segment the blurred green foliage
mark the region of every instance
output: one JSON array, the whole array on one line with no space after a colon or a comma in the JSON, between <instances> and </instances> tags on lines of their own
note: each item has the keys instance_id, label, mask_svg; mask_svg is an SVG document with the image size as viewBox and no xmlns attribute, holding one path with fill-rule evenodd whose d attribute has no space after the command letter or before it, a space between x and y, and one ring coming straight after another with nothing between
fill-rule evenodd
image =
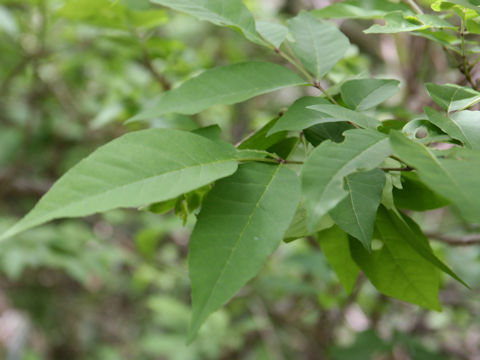
<instances>
[{"instance_id":1,"label":"blurred green foliage","mask_svg":"<svg viewBox=\"0 0 480 360\"><path fill-rule=\"evenodd\" d=\"M189 286L186 263L188 236L202 191L177 200L177 211L186 223L171 213L161 215L148 212L116 211L79 221L60 221L22 234L0 247L0 359L16 360L231 359L471 359L480 356L480 265L479 247L457 248L438 243L436 249L472 288L472 292L447 279L441 297L445 307L443 313L432 313L403 303L387 301L362 279L351 296L341 286L315 241L308 239L295 241L275 252L258 278L250 283L223 309L215 313L203 327L196 342L187 347L185 342L190 316ZM216 106L196 116L166 115L148 123L123 125L156 95L204 69L247 59L275 58L275 54L246 43L239 34L137 0L1 0L0 13L0 231L26 212L61 174L101 144L126 131L143 127L192 129L218 123L230 141L238 141L257 127L265 124L291 103L292 89L230 107ZM372 37L369 44L359 41L355 33L372 25L365 20L346 22L342 27L355 47L327 76L335 84L353 75L399 73L416 59L393 61L385 51L393 43L380 37ZM454 215L441 210L415 216L429 232L459 235L479 229L469 229ZM299 9L302 2L251 1L245 2L259 18L284 17ZM419 83L432 80L432 69L424 61L408 84L410 95L420 92ZM411 119L416 104L401 107L397 98L392 105L400 118ZM346 1L356 17L369 17L368 7L358 13L357 1ZM394 39L413 51L419 40L399 36ZM7 314L13 311L20 325L13 329ZM454 72L445 66L443 77L452 80ZM439 48L426 48L435 57Z\"/></svg>"}]
</instances>

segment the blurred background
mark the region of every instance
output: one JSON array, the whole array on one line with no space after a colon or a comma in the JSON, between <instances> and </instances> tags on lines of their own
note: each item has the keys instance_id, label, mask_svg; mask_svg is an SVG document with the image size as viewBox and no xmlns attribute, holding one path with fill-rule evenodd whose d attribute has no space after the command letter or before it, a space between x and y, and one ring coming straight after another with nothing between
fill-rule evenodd
<instances>
[{"instance_id":1,"label":"blurred background","mask_svg":"<svg viewBox=\"0 0 480 360\"><path fill-rule=\"evenodd\" d=\"M147 211L120 210L79 220L61 220L20 235L0 245L0 360L84 360L311 359L457 359L480 360L480 252L475 228L463 223L453 212L443 209L413 215L432 238L433 249L473 288L469 290L445 277L441 294L443 313L432 312L382 296L362 277L352 295L346 295L314 239L300 239L280 247L256 279L248 284L228 305L209 318L193 345L185 346L190 310L189 284L186 258L194 214L189 217L185 226L175 214L158 215ZM161 93L207 68L249 59L261 59L283 63L275 54L250 44L234 31L149 5L148 0L0 0L0 231L24 215L66 170L104 143L128 131L149 127L164 127L188 130L219 123L224 139L234 143L274 117L308 89L289 89L232 106L216 106L195 116L169 115L146 123L122 124ZM339 25L353 43L347 57L338 64L325 80L325 86L359 74L402 78L402 93L380 108L386 119L410 120L430 101L422 84L426 81L462 83L462 76L441 48L422 37L406 35L364 35L361 31L373 23L366 20L338 21ZM335 1L245 0L258 19L285 19L304 9L321 8ZM447 243L466 236L474 246L452 246Z\"/></svg>"}]
</instances>

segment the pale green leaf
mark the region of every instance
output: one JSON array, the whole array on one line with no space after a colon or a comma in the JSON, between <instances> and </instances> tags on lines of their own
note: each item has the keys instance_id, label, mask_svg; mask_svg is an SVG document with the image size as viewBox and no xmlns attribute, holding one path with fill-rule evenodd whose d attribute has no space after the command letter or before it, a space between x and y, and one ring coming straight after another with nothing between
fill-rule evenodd
<instances>
[{"instance_id":1,"label":"pale green leaf","mask_svg":"<svg viewBox=\"0 0 480 360\"><path fill-rule=\"evenodd\" d=\"M382 193L385 183L385 176L382 170L378 169L374 169L370 171L355 173L350 175L345 178L345 187L348 193L347 197L342 200L337 206L330 211L330 215L337 225L343 230L360 241L369 252L371 249L371 243L377 210L382 198Z\"/></svg>"},{"instance_id":2,"label":"pale green leaf","mask_svg":"<svg viewBox=\"0 0 480 360\"><path fill-rule=\"evenodd\" d=\"M461 7L474 10L478 13L480 14L480 0L450 0L446 1L442 0L436 0L431 6L433 10L438 11L443 11L448 9L457 4L460 8Z\"/></svg>"},{"instance_id":3,"label":"pale green leaf","mask_svg":"<svg viewBox=\"0 0 480 360\"><path fill-rule=\"evenodd\" d=\"M428 144L434 142L450 141L451 137L444 132L437 126L432 122L428 120L422 119L414 119L405 124L401 131L410 138L422 143Z\"/></svg>"},{"instance_id":4,"label":"pale green leaf","mask_svg":"<svg viewBox=\"0 0 480 360\"><path fill-rule=\"evenodd\" d=\"M380 208L377 216L376 229L382 245L380 249L374 248L370 254L356 241L350 241L353 258L375 287L384 294L431 309L440 311L441 307L438 298L440 275L437 269L420 255L404 239L405 234L399 232L386 209Z\"/></svg>"},{"instance_id":5,"label":"pale green leaf","mask_svg":"<svg viewBox=\"0 0 480 360\"><path fill-rule=\"evenodd\" d=\"M398 3L382 0L345 0L340 2L336 2L330 5L320 9L311 12L318 17L329 19L340 18L353 19L358 18L369 19L380 18L384 17L387 13L399 10L406 11L410 9L404 3Z\"/></svg>"},{"instance_id":6,"label":"pale green leaf","mask_svg":"<svg viewBox=\"0 0 480 360\"><path fill-rule=\"evenodd\" d=\"M451 137L460 141L468 148L480 149L480 116L478 111L466 111L457 112L448 116L442 114L426 106L425 111L430 121L441 129Z\"/></svg>"},{"instance_id":7,"label":"pale green leaf","mask_svg":"<svg viewBox=\"0 0 480 360\"><path fill-rule=\"evenodd\" d=\"M395 154L409 165L417 169L418 174L423 183L440 195L454 203L461 211L464 217L470 222L480 223L480 188L478 185L480 182L480 155L462 157L463 151L458 151L455 159L444 159L438 158L433 154L431 150L421 144L409 139L397 131L390 132L390 141Z\"/></svg>"},{"instance_id":8,"label":"pale green leaf","mask_svg":"<svg viewBox=\"0 0 480 360\"><path fill-rule=\"evenodd\" d=\"M439 85L427 82L426 87L429 94L434 101L445 110L449 112L465 109L472 106L480 101L480 93L470 88L461 86L454 84L447 84Z\"/></svg>"},{"instance_id":9,"label":"pale green leaf","mask_svg":"<svg viewBox=\"0 0 480 360\"><path fill-rule=\"evenodd\" d=\"M254 17L241 0L150 0L155 4L163 5L172 9L186 13L196 17L201 20L208 21L216 25L231 27L243 33L246 38L258 44L264 44L257 34Z\"/></svg>"},{"instance_id":10,"label":"pale green leaf","mask_svg":"<svg viewBox=\"0 0 480 360\"><path fill-rule=\"evenodd\" d=\"M363 32L368 34L377 33L395 33L416 31L430 29L432 28L439 29L445 28L454 30L457 28L440 17L435 15L426 14L406 15L403 12L395 11L384 16L386 24L382 26L383 25L374 24Z\"/></svg>"},{"instance_id":11,"label":"pale green leaf","mask_svg":"<svg viewBox=\"0 0 480 360\"><path fill-rule=\"evenodd\" d=\"M327 115L334 119L348 121L357 125L361 127L375 129L382 124L376 119L369 116L360 112L351 110L338 105L330 104L321 105L316 105L308 106L307 109L315 110Z\"/></svg>"},{"instance_id":12,"label":"pale green leaf","mask_svg":"<svg viewBox=\"0 0 480 360\"><path fill-rule=\"evenodd\" d=\"M313 15L305 12L302 12L288 22L289 29L294 41L290 44L292 49L307 69L318 79L322 78L344 55L349 47L349 40L334 24L322 22Z\"/></svg>"},{"instance_id":13,"label":"pale green leaf","mask_svg":"<svg viewBox=\"0 0 480 360\"><path fill-rule=\"evenodd\" d=\"M300 199L300 183L296 174L283 166L253 163L240 166L238 171L231 177L218 181L213 189L207 196L190 240L189 266L192 290L193 315L189 333L189 342L194 338L201 325L211 313L215 311L230 299L243 285L257 274L267 258L279 245L293 217Z\"/></svg>"},{"instance_id":14,"label":"pale green leaf","mask_svg":"<svg viewBox=\"0 0 480 360\"><path fill-rule=\"evenodd\" d=\"M463 111L459 111L449 115L450 119L462 129L464 133L466 138L464 144L468 147L473 149L480 150L480 111L475 111L465 110Z\"/></svg>"},{"instance_id":15,"label":"pale green leaf","mask_svg":"<svg viewBox=\"0 0 480 360\"><path fill-rule=\"evenodd\" d=\"M367 110L376 106L393 96L399 89L400 83L398 80L384 79L353 79L355 80L350 80L342 84L341 89L341 94L342 98L350 109L360 111Z\"/></svg>"},{"instance_id":16,"label":"pale green leaf","mask_svg":"<svg viewBox=\"0 0 480 360\"><path fill-rule=\"evenodd\" d=\"M255 96L292 86L304 85L305 81L292 71L282 66L271 63L252 61L223 66L205 71L198 76L186 81L178 87L163 94L153 106L129 121L133 121L156 117L168 113L195 114L217 104L232 104L244 101Z\"/></svg>"},{"instance_id":17,"label":"pale green leaf","mask_svg":"<svg viewBox=\"0 0 480 360\"><path fill-rule=\"evenodd\" d=\"M348 294L352 293L359 274L359 268L353 260L350 251L348 235L337 226L334 226L330 228L318 233L317 236L322 250L328 262L335 272L345 290Z\"/></svg>"},{"instance_id":18,"label":"pale green leaf","mask_svg":"<svg viewBox=\"0 0 480 360\"><path fill-rule=\"evenodd\" d=\"M224 143L217 143L195 134L175 130L159 129L150 129L127 134L101 147L65 174L24 218L0 237L4 239L27 229L57 218L78 217L123 207L137 207L174 198L181 194L210 183L220 178L228 176L236 170L235 149L231 145Z\"/></svg>"},{"instance_id":19,"label":"pale green leaf","mask_svg":"<svg viewBox=\"0 0 480 360\"><path fill-rule=\"evenodd\" d=\"M313 125L323 122L337 121L338 120L331 119L325 114L320 113L322 112L307 109L307 106L322 104L329 104L329 101L323 98L310 96L306 96L298 99L292 104L269 131L269 134L271 134L283 131L300 131Z\"/></svg>"},{"instance_id":20,"label":"pale green leaf","mask_svg":"<svg viewBox=\"0 0 480 360\"><path fill-rule=\"evenodd\" d=\"M315 226L313 230L309 231L307 228L307 211L303 204L304 203L300 203L290 224L285 234L284 239L287 242L312 235L316 232L332 227L334 223L330 216L328 214L322 217Z\"/></svg>"},{"instance_id":21,"label":"pale green leaf","mask_svg":"<svg viewBox=\"0 0 480 360\"><path fill-rule=\"evenodd\" d=\"M264 21L257 21L256 28L259 34L266 40L276 48L279 48L286 38L288 33L288 28L281 24L272 22Z\"/></svg>"},{"instance_id":22,"label":"pale green leaf","mask_svg":"<svg viewBox=\"0 0 480 360\"><path fill-rule=\"evenodd\" d=\"M391 152L387 135L368 129L355 129L344 132L345 141L341 143L334 143L327 140L314 149L303 166L301 175L304 199L308 214L308 225L311 230L318 220L336 206L348 193L344 188L344 177L358 171L368 171L378 166Z\"/></svg>"}]
</instances>

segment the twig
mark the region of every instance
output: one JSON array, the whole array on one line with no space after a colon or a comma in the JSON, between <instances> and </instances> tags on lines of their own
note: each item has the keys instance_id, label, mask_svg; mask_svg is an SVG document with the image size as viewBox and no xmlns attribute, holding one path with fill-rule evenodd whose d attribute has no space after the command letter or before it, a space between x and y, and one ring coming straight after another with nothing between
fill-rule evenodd
<instances>
[{"instance_id":1,"label":"twig","mask_svg":"<svg viewBox=\"0 0 480 360\"><path fill-rule=\"evenodd\" d=\"M172 87L171 83L160 73L156 70L151 60L151 57L148 49L145 43L143 38L134 30L132 30L133 34L137 37L142 53L142 58L143 56L142 62L156 80L159 83L163 90L167 91L171 89Z\"/></svg>"},{"instance_id":2,"label":"twig","mask_svg":"<svg viewBox=\"0 0 480 360\"><path fill-rule=\"evenodd\" d=\"M475 83L471 76L470 69L470 65L467 58L465 46L465 25L463 20L462 18L461 25L460 33L461 39L461 48L462 54L461 52L462 63L458 68L460 71L465 77L465 78L472 87L473 89L478 91L478 88Z\"/></svg>"},{"instance_id":3,"label":"twig","mask_svg":"<svg viewBox=\"0 0 480 360\"><path fill-rule=\"evenodd\" d=\"M424 14L423 10L420 7L414 0L406 0L406 1L413 10L418 14Z\"/></svg>"},{"instance_id":4,"label":"twig","mask_svg":"<svg viewBox=\"0 0 480 360\"><path fill-rule=\"evenodd\" d=\"M381 170L386 171L403 171L405 172L412 171L415 169L413 168L412 168L408 166L407 167L397 168L381 168Z\"/></svg>"},{"instance_id":5,"label":"twig","mask_svg":"<svg viewBox=\"0 0 480 360\"><path fill-rule=\"evenodd\" d=\"M444 235L439 233L433 232L428 232L424 234L430 238L434 240L440 241L452 246L463 246L480 245L480 234L475 234L457 237Z\"/></svg>"}]
</instances>

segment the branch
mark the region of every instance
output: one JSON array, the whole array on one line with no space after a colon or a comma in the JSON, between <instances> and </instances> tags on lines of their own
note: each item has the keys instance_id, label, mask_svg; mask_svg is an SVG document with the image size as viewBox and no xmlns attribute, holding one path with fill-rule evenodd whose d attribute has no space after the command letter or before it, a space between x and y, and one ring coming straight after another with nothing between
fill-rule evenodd
<instances>
[{"instance_id":1,"label":"branch","mask_svg":"<svg viewBox=\"0 0 480 360\"><path fill-rule=\"evenodd\" d=\"M457 237L444 235L440 233L432 232L428 232L424 234L430 238L447 244L453 246L463 246L480 245L480 234L474 234L462 236Z\"/></svg>"}]
</instances>

